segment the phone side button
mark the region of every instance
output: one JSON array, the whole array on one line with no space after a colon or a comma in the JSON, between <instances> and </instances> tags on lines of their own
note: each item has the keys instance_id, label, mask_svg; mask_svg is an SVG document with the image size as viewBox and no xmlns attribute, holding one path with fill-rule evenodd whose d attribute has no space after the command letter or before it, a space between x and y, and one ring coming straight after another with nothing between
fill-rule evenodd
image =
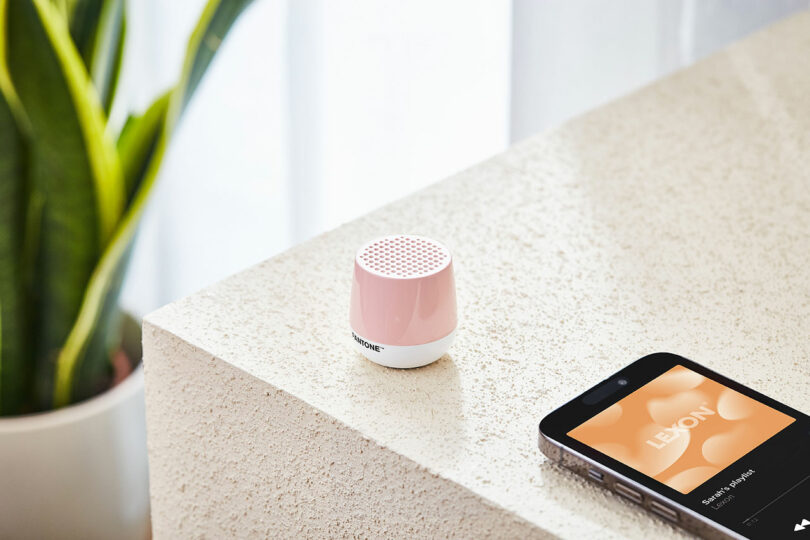
<instances>
[{"instance_id":1,"label":"phone side button","mask_svg":"<svg viewBox=\"0 0 810 540\"><path fill-rule=\"evenodd\" d=\"M592 479L600 483L604 483L604 475L601 471L592 468L588 470L588 476Z\"/></svg>"},{"instance_id":2,"label":"phone side button","mask_svg":"<svg viewBox=\"0 0 810 540\"><path fill-rule=\"evenodd\" d=\"M638 492L621 483L616 482L614 486L615 491L620 495L638 504L639 504L643 501L642 495Z\"/></svg>"},{"instance_id":3,"label":"phone side button","mask_svg":"<svg viewBox=\"0 0 810 540\"><path fill-rule=\"evenodd\" d=\"M679 516L677 512L673 509L657 501L652 500L650 505L650 509L655 513L669 520L674 522L678 522Z\"/></svg>"}]
</instances>

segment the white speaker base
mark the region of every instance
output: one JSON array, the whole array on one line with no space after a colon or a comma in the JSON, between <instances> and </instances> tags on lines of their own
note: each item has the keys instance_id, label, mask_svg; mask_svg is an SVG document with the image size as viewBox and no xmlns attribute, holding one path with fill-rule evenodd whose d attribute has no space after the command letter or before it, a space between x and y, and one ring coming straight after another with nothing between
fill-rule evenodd
<instances>
[{"instance_id":1,"label":"white speaker base","mask_svg":"<svg viewBox=\"0 0 810 540\"><path fill-rule=\"evenodd\" d=\"M454 340L455 330L439 340L418 345L406 346L400 346L380 344L366 339L352 331L353 342L356 350L370 361L387 367L403 369L421 367L429 364L439 359L448 351Z\"/></svg>"}]
</instances>

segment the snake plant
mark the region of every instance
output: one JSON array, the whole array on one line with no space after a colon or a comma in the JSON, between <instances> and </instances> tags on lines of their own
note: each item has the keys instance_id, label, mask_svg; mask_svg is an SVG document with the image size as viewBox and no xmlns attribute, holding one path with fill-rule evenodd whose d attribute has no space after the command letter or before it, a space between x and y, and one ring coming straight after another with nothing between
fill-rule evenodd
<instances>
[{"instance_id":1,"label":"snake plant","mask_svg":"<svg viewBox=\"0 0 810 540\"><path fill-rule=\"evenodd\" d=\"M120 313L118 299L138 223L151 192L172 133L226 33L250 0L209 0L188 42L185 62L176 85L157 98L145 112L130 115L119 133L114 133L107 120L116 92L125 44L126 21L124 0L0 0L0 415L15 415L62 407L100 393L111 386L113 352L120 344Z\"/></svg>"}]
</instances>

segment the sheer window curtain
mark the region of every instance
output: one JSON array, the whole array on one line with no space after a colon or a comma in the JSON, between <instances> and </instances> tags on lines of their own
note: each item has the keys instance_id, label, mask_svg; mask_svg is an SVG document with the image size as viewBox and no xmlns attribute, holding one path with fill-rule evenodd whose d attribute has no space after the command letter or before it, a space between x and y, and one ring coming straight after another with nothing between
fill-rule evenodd
<instances>
[{"instance_id":1,"label":"sheer window curtain","mask_svg":"<svg viewBox=\"0 0 810 540\"><path fill-rule=\"evenodd\" d=\"M808 0L623 0L608 2L593 0L514 0L510 134L513 141L558 124L575 115L607 102L704 57L753 31L810 6Z\"/></svg>"},{"instance_id":2,"label":"sheer window curtain","mask_svg":"<svg viewBox=\"0 0 810 540\"><path fill-rule=\"evenodd\" d=\"M808 6L808 0L618 0L610 3L593 0L456 0L392 2L373 0L256 0L232 30L186 114L167 155L156 192L144 218L122 300L127 309L142 314L504 150L512 142L548 128L692 62L755 29ZM113 111L114 120L121 123L128 108L143 109L159 91L168 87L179 73L185 42L204 0L142 0L128 3L130 54L124 61L120 99Z\"/></svg>"}]
</instances>

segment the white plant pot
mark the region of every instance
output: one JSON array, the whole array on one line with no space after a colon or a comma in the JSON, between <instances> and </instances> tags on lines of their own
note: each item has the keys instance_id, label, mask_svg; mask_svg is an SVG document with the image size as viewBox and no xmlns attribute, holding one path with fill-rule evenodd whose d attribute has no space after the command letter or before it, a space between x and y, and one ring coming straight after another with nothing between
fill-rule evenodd
<instances>
[{"instance_id":1,"label":"white plant pot","mask_svg":"<svg viewBox=\"0 0 810 540\"><path fill-rule=\"evenodd\" d=\"M143 384L143 372L140 366L123 382L101 395L73 406L51 412L11 418L0 418L0 539L144 539L149 537L149 503Z\"/></svg>"}]
</instances>

